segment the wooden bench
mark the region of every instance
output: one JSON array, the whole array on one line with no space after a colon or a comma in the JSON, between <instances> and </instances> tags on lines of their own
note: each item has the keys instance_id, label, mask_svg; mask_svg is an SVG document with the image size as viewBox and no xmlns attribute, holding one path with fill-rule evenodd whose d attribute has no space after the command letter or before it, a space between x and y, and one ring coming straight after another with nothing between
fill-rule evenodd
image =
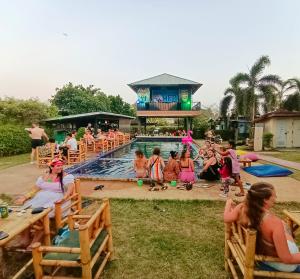
<instances>
[{"instance_id":1,"label":"wooden bench","mask_svg":"<svg viewBox=\"0 0 300 279\"><path fill-rule=\"evenodd\" d=\"M52 147L42 146L38 146L36 150L37 156L37 161L38 167L47 167L51 162L54 158L55 148L55 144L54 144L50 146Z\"/></svg>"},{"instance_id":2,"label":"wooden bench","mask_svg":"<svg viewBox=\"0 0 300 279\"><path fill-rule=\"evenodd\" d=\"M252 160L248 159L239 159L239 163L242 163L244 168L245 167L247 167L245 166L251 167Z\"/></svg>"},{"instance_id":3,"label":"wooden bench","mask_svg":"<svg viewBox=\"0 0 300 279\"><path fill-rule=\"evenodd\" d=\"M68 165L73 164L81 163L82 162L86 160L86 149L85 145L81 142L79 142L78 145L78 150L76 151L70 151L68 148Z\"/></svg>"},{"instance_id":4,"label":"wooden bench","mask_svg":"<svg viewBox=\"0 0 300 279\"><path fill-rule=\"evenodd\" d=\"M255 253L256 245L256 231L252 229L247 229L239 224L237 223L225 223L225 269L228 273L230 271L234 279L244 278L245 279L251 279L257 277L282 278L296 278L300 279L300 273L287 272L273 271L268 271L262 270L256 267L256 263L259 262L269 261L270 262L280 262L279 258L260 255ZM240 272L242 276L239 275Z\"/></svg>"},{"instance_id":5,"label":"wooden bench","mask_svg":"<svg viewBox=\"0 0 300 279\"><path fill-rule=\"evenodd\" d=\"M61 278L83 278L87 279L98 278L103 270L107 261L112 259L113 255L113 246L111 226L110 205L108 199L103 199L101 205L93 215L69 215L68 220L68 224L70 231L70 236L62 241L59 246L43 246L39 243L35 243L33 246L33 261L35 277L36 279ZM67 276L61 277L57 273L61 267L77 267L81 268L81 277L65 277ZM47 276L44 275L44 267L48 267L53 267L51 275ZM92 274L92 269L99 260L101 261L100 265ZM79 223L79 229L75 231L74 226L75 222Z\"/></svg>"}]
</instances>

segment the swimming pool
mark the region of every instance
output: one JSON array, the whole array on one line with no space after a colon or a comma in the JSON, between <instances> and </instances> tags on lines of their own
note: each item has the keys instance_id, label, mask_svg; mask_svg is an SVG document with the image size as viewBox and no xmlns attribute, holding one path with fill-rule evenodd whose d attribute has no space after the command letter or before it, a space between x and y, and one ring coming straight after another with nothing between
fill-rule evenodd
<instances>
[{"instance_id":1,"label":"swimming pool","mask_svg":"<svg viewBox=\"0 0 300 279\"><path fill-rule=\"evenodd\" d=\"M141 150L148 159L151 156L152 152L155 147L159 147L161 151L161 155L165 161L167 161L171 150L178 151L180 155L184 145L178 141L154 141L150 139L138 139L125 146L110 153L104 154L93 160L86 163L80 164L67 169L67 173L72 173L75 177L115 179L131 179L136 177L133 168L133 161L135 157L135 150ZM192 144L191 147L191 158L195 157L197 153L196 145ZM195 169L196 173L200 173L200 165L195 162Z\"/></svg>"}]
</instances>

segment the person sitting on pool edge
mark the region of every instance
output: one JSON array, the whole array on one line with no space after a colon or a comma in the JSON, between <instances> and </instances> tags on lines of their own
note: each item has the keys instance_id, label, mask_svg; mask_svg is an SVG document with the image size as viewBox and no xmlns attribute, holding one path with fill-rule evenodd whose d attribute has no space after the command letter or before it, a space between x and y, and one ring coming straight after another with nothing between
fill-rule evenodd
<instances>
[{"instance_id":1,"label":"person sitting on pool edge","mask_svg":"<svg viewBox=\"0 0 300 279\"><path fill-rule=\"evenodd\" d=\"M136 150L135 153L136 157L134 161L134 170L137 178L146 178L148 173L147 172L147 158L146 158L141 150Z\"/></svg>"},{"instance_id":2,"label":"person sitting on pool edge","mask_svg":"<svg viewBox=\"0 0 300 279\"><path fill-rule=\"evenodd\" d=\"M163 175L164 175L164 180L168 182L175 181L178 179L178 174L179 176L180 170L179 165L177 161L178 159L178 152L176 151L170 151L170 156L168 162L165 167Z\"/></svg>"},{"instance_id":3,"label":"person sitting on pool edge","mask_svg":"<svg viewBox=\"0 0 300 279\"><path fill-rule=\"evenodd\" d=\"M147 168L149 171L149 175L150 179L157 182L161 185L163 185L163 170L165 167L164 161L160 155L160 149L157 147L155 147L153 151L153 155L149 158L147 166ZM155 185L150 185L153 186Z\"/></svg>"}]
</instances>

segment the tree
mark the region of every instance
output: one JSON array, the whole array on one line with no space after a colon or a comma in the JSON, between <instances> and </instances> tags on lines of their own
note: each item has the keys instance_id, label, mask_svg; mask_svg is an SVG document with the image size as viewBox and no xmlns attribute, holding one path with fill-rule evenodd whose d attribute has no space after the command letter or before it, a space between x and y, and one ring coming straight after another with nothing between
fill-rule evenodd
<instances>
[{"instance_id":1,"label":"tree","mask_svg":"<svg viewBox=\"0 0 300 279\"><path fill-rule=\"evenodd\" d=\"M276 75L267 75L263 76L263 72L266 67L270 65L270 60L268 56L261 56L254 64L250 69L249 73L239 73L231 80L241 86L247 86L244 88L247 93L247 104L250 108L250 112L249 117L253 121L255 116L258 111L259 105L259 94L263 94L264 92L263 90L269 85L273 85L280 84L280 78Z\"/></svg>"},{"instance_id":2,"label":"tree","mask_svg":"<svg viewBox=\"0 0 300 279\"><path fill-rule=\"evenodd\" d=\"M241 88L239 83L234 79L231 79L229 83L230 83L230 87L227 88L224 93L225 97L221 100L220 107L220 113L223 118L226 118L228 114L229 109L232 104L232 102L234 102L233 107L233 113L236 115L246 115L249 110L249 106L247 104L247 98L246 89Z\"/></svg>"},{"instance_id":3,"label":"tree","mask_svg":"<svg viewBox=\"0 0 300 279\"><path fill-rule=\"evenodd\" d=\"M0 120L1 124L6 124L8 123L22 125L28 125L34 122L43 120L50 117L54 117L58 115L58 111L56 107L52 105L48 105L42 102L37 99L21 100L13 98L5 98L0 100Z\"/></svg>"},{"instance_id":4,"label":"tree","mask_svg":"<svg viewBox=\"0 0 300 279\"><path fill-rule=\"evenodd\" d=\"M84 113L99 111L110 111L109 101L106 95L99 89L95 88L91 85L86 88L81 85L74 86L72 83L67 83L69 84L65 85L60 89L56 87L56 94L51 98L50 102L58 107L61 114L64 115L68 115Z\"/></svg>"},{"instance_id":5,"label":"tree","mask_svg":"<svg viewBox=\"0 0 300 279\"><path fill-rule=\"evenodd\" d=\"M293 111L300 111L300 79L294 78L288 80L289 86L287 90L293 90L292 94L286 96L286 97L283 102L282 107L288 110Z\"/></svg>"},{"instance_id":6,"label":"tree","mask_svg":"<svg viewBox=\"0 0 300 279\"><path fill-rule=\"evenodd\" d=\"M56 94L51 98L50 102L58 107L61 114L66 115L79 114L84 113L101 111L108 112L112 112L120 114L131 115L135 115L134 109L119 96L108 96L99 89L91 85L87 87L80 85L73 85L71 82L61 88L56 88Z\"/></svg>"},{"instance_id":7,"label":"tree","mask_svg":"<svg viewBox=\"0 0 300 279\"><path fill-rule=\"evenodd\" d=\"M109 95L108 98L110 102L110 108L111 112L121 114L129 115L134 116L135 114L134 108L129 104L123 101L123 100L120 96L120 95L115 96Z\"/></svg>"}]
</instances>

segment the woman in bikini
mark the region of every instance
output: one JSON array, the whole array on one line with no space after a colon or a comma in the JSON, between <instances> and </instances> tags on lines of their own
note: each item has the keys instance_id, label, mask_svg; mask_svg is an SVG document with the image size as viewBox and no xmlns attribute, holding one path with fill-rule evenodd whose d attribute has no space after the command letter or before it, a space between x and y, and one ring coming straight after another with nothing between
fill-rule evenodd
<instances>
[{"instance_id":1,"label":"woman in bikini","mask_svg":"<svg viewBox=\"0 0 300 279\"><path fill-rule=\"evenodd\" d=\"M194 184L195 182L194 163L192 159L190 157L190 153L188 150L184 149L182 152L179 165L180 165L180 169L179 178L181 182L185 183Z\"/></svg>"},{"instance_id":2,"label":"woman in bikini","mask_svg":"<svg viewBox=\"0 0 300 279\"><path fill-rule=\"evenodd\" d=\"M176 151L170 151L170 156L167 164L164 170L164 180L168 182L173 181L178 179L178 176L180 171L178 161L177 163L178 157L178 152Z\"/></svg>"},{"instance_id":3,"label":"woman in bikini","mask_svg":"<svg viewBox=\"0 0 300 279\"><path fill-rule=\"evenodd\" d=\"M143 178L147 177L147 159L144 155L142 151L138 150L135 152L136 157L134 161L134 170L137 178Z\"/></svg>"},{"instance_id":4,"label":"woman in bikini","mask_svg":"<svg viewBox=\"0 0 300 279\"><path fill-rule=\"evenodd\" d=\"M271 271L273 270L288 272L300 272L300 253L289 228L286 223L275 215L270 210L274 205L276 198L276 194L274 188L271 184L264 182L260 182L252 185L247 194L245 202L235 206L231 199L227 200L224 213L224 222L232 222L237 221L244 225L254 229L257 231L257 235L256 250L259 254L263 254L269 256L280 257L281 262L260 262L260 268Z\"/></svg>"}]
</instances>

